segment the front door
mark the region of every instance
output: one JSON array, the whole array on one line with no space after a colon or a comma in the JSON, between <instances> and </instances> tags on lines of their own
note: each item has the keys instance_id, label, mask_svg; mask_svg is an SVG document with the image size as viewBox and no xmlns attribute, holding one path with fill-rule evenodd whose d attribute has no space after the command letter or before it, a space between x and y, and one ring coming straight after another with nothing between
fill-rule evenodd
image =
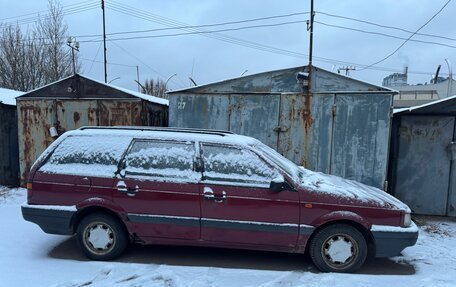
<instances>
[{"instance_id":1,"label":"front door","mask_svg":"<svg viewBox=\"0 0 456 287\"><path fill-rule=\"evenodd\" d=\"M195 240L200 238L200 220L199 181L202 175L194 170L195 154L195 143L189 142L142 140L135 140L125 156L124 167L114 187L117 191L114 197L115 202L125 210L130 221L136 224L138 235L142 237Z\"/></svg>"},{"instance_id":2,"label":"front door","mask_svg":"<svg viewBox=\"0 0 456 287\"><path fill-rule=\"evenodd\" d=\"M279 246L289 248L295 247L298 237L299 215L299 197L297 192L285 190L280 192L273 192L269 188L270 183L273 179L283 177L280 173L252 151L231 146L208 144L201 144L204 168L202 184L201 223L201 235L203 240L211 241L260 246Z\"/></svg>"}]
</instances>

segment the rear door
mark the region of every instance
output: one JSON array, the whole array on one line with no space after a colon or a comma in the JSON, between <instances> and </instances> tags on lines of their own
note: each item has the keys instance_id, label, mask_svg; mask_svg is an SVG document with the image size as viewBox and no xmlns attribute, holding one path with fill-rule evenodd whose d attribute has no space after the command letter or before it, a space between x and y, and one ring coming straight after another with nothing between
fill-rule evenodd
<instances>
[{"instance_id":1,"label":"rear door","mask_svg":"<svg viewBox=\"0 0 456 287\"><path fill-rule=\"evenodd\" d=\"M201 208L202 213L201 228L202 240L224 242L254 246L277 246L289 248L295 247L298 236L299 216L299 197L297 192L293 191L272 192L269 188L270 182L274 179L281 176L279 172L252 151L232 146L209 144L201 144L204 167L202 186L203 190Z\"/></svg>"},{"instance_id":2,"label":"rear door","mask_svg":"<svg viewBox=\"0 0 456 287\"><path fill-rule=\"evenodd\" d=\"M181 142L137 139L133 141L124 159L124 169L120 172L121 177L115 183L115 190L114 201L127 212L129 220L136 224L138 235L142 237L157 237L161 238L194 240L200 238L200 219L199 182L202 174L195 171L195 142Z\"/></svg>"}]
</instances>

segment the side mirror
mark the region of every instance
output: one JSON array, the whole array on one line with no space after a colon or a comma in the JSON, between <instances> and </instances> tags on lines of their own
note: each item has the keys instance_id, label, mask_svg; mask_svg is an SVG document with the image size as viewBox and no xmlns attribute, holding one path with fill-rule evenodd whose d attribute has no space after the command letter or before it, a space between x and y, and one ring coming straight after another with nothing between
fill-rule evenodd
<instances>
[{"instance_id":1,"label":"side mirror","mask_svg":"<svg viewBox=\"0 0 456 287\"><path fill-rule=\"evenodd\" d=\"M273 179L270 184L270 190L274 192L279 192L283 190L284 188L285 182L285 178L284 180L283 176L279 176L279 177Z\"/></svg>"}]
</instances>

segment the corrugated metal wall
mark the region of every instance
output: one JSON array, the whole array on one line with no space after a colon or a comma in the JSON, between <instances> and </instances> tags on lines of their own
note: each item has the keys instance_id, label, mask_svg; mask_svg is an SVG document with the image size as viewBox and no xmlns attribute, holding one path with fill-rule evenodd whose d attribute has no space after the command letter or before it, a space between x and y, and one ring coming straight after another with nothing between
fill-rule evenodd
<instances>
[{"instance_id":1,"label":"corrugated metal wall","mask_svg":"<svg viewBox=\"0 0 456 287\"><path fill-rule=\"evenodd\" d=\"M20 172L20 178L22 184L26 181L30 167L36 159L50 144L53 140L50 134L50 127L56 127L60 134L66 131L76 129L82 126L105 126L124 125L135 126L133 125L146 126L167 126L167 107L136 98L130 99L81 99L77 100L71 99L48 99L18 98L17 103L18 121Z\"/></svg>"},{"instance_id":2,"label":"corrugated metal wall","mask_svg":"<svg viewBox=\"0 0 456 287\"><path fill-rule=\"evenodd\" d=\"M299 93L282 93L230 94L208 93L204 94L178 93L170 94L169 126L231 130L229 131L254 137L275 149L291 160L312 170L325 172L360 181L383 189L386 175L390 127L390 110L392 99L392 93L322 93L310 95Z\"/></svg>"},{"instance_id":3,"label":"corrugated metal wall","mask_svg":"<svg viewBox=\"0 0 456 287\"><path fill-rule=\"evenodd\" d=\"M0 185L13 186L18 184L19 164L18 137L17 135L18 131L17 120L16 107L11 105L5 105L0 103Z\"/></svg>"},{"instance_id":4,"label":"corrugated metal wall","mask_svg":"<svg viewBox=\"0 0 456 287\"><path fill-rule=\"evenodd\" d=\"M448 115L403 115L394 118L396 129L392 144L395 148L392 151L394 163L392 168L393 194L409 205L413 212L420 214L456 216L456 117Z\"/></svg>"}]
</instances>

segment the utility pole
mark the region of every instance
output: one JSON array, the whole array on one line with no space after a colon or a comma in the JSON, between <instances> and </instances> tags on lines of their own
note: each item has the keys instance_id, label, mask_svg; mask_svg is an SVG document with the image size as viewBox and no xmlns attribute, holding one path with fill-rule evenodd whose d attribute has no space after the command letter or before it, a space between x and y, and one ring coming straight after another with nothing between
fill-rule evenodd
<instances>
[{"instance_id":1,"label":"utility pole","mask_svg":"<svg viewBox=\"0 0 456 287\"><path fill-rule=\"evenodd\" d=\"M105 20L105 11L104 0L101 0L101 5L103 17L103 35L104 53L104 75L105 83L107 83L107 62L106 51L107 53L106 44L106 37Z\"/></svg>"},{"instance_id":2,"label":"utility pole","mask_svg":"<svg viewBox=\"0 0 456 287\"><path fill-rule=\"evenodd\" d=\"M307 28L308 32L310 29L309 49L309 54L308 73L308 88L309 92L311 92L312 78L312 63L313 43L313 34L314 18L315 14L314 9L314 0L310 0L311 4L310 19L310 24L308 19L307 24Z\"/></svg>"}]
</instances>

